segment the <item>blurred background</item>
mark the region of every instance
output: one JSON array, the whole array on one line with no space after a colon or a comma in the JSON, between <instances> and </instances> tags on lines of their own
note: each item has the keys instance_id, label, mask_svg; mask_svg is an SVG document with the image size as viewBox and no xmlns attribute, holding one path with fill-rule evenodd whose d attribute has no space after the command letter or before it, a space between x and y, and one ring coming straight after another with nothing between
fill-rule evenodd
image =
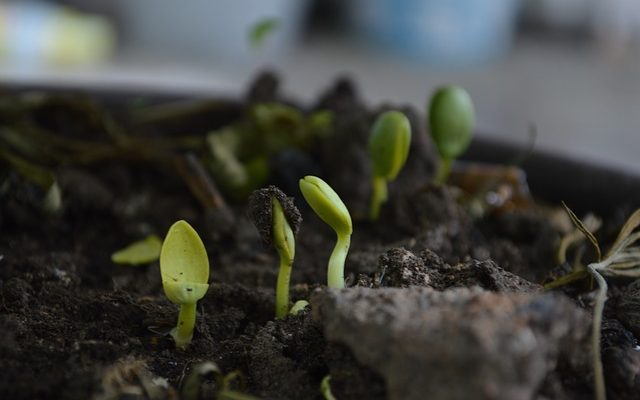
<instances>
[{"instance_id":1,"label":"blurred background","mask_svg":"<svg viewBox=\"0 0 640 400\"><path fill-rule=\"evenodd\" d=\"M202 95L239 95L257 72L266 67L280 72L286 93L303 102L311 101L337 78L345 74L354 78L365 100L373 105L386 101L412 104L422 110L433 88L446 83L462 84L471 94L476 106L478 131L484 135L527 145L532 124L537 127L537 148L616 167L640 171L640 0L367 0L113 0L109 1L83 0L34 1L0 1L0 82L116 90L122 89Z\"/></svg>"}]
</instances>

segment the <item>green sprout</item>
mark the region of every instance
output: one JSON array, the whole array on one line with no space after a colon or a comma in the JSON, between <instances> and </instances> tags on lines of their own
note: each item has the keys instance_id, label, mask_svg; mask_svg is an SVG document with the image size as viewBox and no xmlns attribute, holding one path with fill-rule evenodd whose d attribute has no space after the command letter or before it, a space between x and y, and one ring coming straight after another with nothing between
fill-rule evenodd
<instances>
[{"instance_id":1,"label":"green sprout","mask_svg":"<svg viewBox=\"0 0 640 400\"><path fill-rule=\"evenodd\" d=\"M346 207L338 195L328 184L318 177L312 176L307 176L299 181L300 189L304 197L307 202L317 215L335 231L337 235L337 243L331 255L328 266L328 286L331 288L345 288L344 275L344 264L350 245L351 235L353 230L351 217Z\"/></svg>"},{"instance_id":2,"label":"green sprout","mask_svg":"<svg viewBox=\"0 0 640 400\"><path fill-rule=\"evenodd\" d=\"M299 300L294 303L289 312L292 315L296 315L301 312L305 310L306 308L310 306L309 302L305 300Z\"/></svg>"},{"instance_id":3,"label":"green sprout","mask_svg":"<svg viewBox=\"0 0 640 400\"><path fill-rule=\"evenodd\" d=\"M150 235L139 241L135 242L124 248L113 253L110 259L116 264L122 264L137 265L146 264L157 260L160 256L162 245L162 241L157 235Z\"/></svg>"},{"instance_id":4,"label":"green sprout","mask_svg":"<svg viewBox=\"0 0 640 400\"><path fill-rule=\"evenodd\" d=\"M327 375L322 379L320 387L320 391L322 395L325 400L336 400L331 390L330 383L330 379L331 379L330 375Z\"/></svg>"},{"instance_id":5,"label":"green sprout","mask_svg":"<svg viewBox=\"0 0 640 400\"><path fill-rule=\"evenodd\" d=\"M473 104L470 96L463 88L453 85L438 88L432 97L428 112L429 124L432 137L441 159L435 179L436 184L443 184L447 180L451 167L452 162L466 150L471 141L475 117Z\"/></svg>"},{"instance_id":6,"label":"green sprout","mask_svg":"<svg viewBox=\"0 0 640 400\"><path fill-rule=\"evenodd\" d=\"M180 220L171 226L163 243L160 255L160 267L163 286L165 294L170 301L181 306L177 326L171 332L177 347L183 349L189 345L192 339L196 320L196 304L208 291L209 262L205 248L198 234L186 221Z\"/></svg>"},{"instance_id":7,"label":"green sprout","mask_svg":"<svg viewBox=\"0 0 640 400\"><path fill-rule=\"evenodd\" d=\"M372 194L369 219L373 221L378 219L381 206L387 199L387 183L395 179L407 160L411 139L411 127L408 119L403 113L396 111L388 111L379 116L372 127L369 139L368 148L373 167L372 186Z\"/></svg>"},{"instance_id":8,"label":"green sprout","mask_svg":"<svg viewBox=\"0 0 640 400\"><path fill-rule=\"evenodd\" d=\"M290 278L295 255L295 234L298 230L301 219L300 213L295 206L293 201L274 185L269 187L254 191L249 198L249 215L258 229L264 242L268 245L273 244L279 254L280 262L276 288L276 299L275 312L276 318L284 318L289 310L289 292Z\"/></svg>"}]
</instances>

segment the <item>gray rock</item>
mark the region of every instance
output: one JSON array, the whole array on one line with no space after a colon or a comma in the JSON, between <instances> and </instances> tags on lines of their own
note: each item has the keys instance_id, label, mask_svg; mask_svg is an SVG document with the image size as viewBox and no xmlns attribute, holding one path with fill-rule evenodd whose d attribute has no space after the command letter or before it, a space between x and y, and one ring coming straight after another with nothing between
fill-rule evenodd
<instances>
[{"instance_id":1,"label":"gray rock","mask_svg":"<svg viewBox=\"0 0 640 400\"><path fill-rule=\"evenodd\" d=\"M327 340L347 346L359 362L379 374L386 381L388 399L531 399L561 356L569 363L573 362L570 348L579 360L589 353L585 339L589 333L589 317L566 298L550 294L498 293L484 291L479 288L461 288L440 292L429 288L412 287L407 289L386 288L382 289L356 288L338 290L332 289L316 292L312 298L312 307L315 319L322 322Z\"/></svg>"}]
</instances>

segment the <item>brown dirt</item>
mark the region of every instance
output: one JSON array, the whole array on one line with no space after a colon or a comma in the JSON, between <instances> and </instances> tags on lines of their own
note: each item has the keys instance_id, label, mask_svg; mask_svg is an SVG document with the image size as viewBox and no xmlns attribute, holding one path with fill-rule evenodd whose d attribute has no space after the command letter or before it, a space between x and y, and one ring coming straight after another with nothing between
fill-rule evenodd
<instances>
[{"instance_id":1,"label":"brown dirt","mask_svg":"<svg viewBox=\"0 0 640 400\"><path fill-rule=\"evenodd\" d=\"M263 245L243 202L231 203L229 213L203 209L170 164L104 161L90 166L68 165L55 167L65 203L60 215L49 216L40 212L41 191L2 166L0 230L0 399L20 399L155 398L179 398L181 380L197 362L214 361L225 374L238 369L246 379L245 392L268 399L318 399L321 378L331 373L333 394L339 399L380 399L386 396L385 382L374 371L361 365L345 345L326 342L321 325L307 313L273 321L277 257L273 249ZM455 189L429 185L437 159L419 113L404 106L414 131L409 159L398 180L390 184L390 198L377 225L365 221L370 190L366 144L369 127L379 110L365 109L352 84L342 79L313 107L335 111L332 134L319 140L309 153L289 149L269 159L274 170L270 181L294 198L304 217L296 241L296 260L292 276L292 300L306 299L326 282L326 263L335 242L335 234L310 212L297 189L297 179L310 171L323 177L339 193L354 216L355 227L345 271L351 284L376 288L426 286L442 292L455 287L479 287L496 292L540 292L539 284L555 269L554 249L561 232L551 223L546 208L517 209L473 220L458 202ZM172 222L187 219L203 237L211 262L211 283L208 293L198 305L198 321L193 343L186 351L177 351L167 333L175 323L178 309L164 297L157 262L137 267L111 264L110 253L151 233L163 236ZM614 281L605 315L602 350L610 399L633 399L640 393L640 354L637 349L639 302L636 297L638 285ZM34 111L33 119L43 126L71 137L83 137L93 131L99 141L101 125L65 98ZM535 398L581 399L591 395L591 374L568 363L556 365L541 384ZM171 135L183 126L200 135L241 117L242 106L218 104L215 112L195 114L190 121L145 126L144 130L159 135ZM250 90L246 100L251 103L279 100L277 78L265 74ZM589 312L593 300L588 289L578 285L565 293ZM144 385L146 375L164 378L168 384ZM117 116L125 107L121 98L113 109ZM4 123L16 116L0 114ZM123 117L122 123L135 129L135 125Z\"/></svg>"}]
</instances>

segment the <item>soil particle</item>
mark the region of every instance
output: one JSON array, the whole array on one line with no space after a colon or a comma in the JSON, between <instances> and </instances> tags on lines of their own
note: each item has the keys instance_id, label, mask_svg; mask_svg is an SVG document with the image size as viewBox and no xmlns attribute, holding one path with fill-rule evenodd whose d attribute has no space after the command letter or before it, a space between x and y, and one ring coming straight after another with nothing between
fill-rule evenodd
<instances>
[{"instance_id":1,"label":"soil particle","mask_svg":"<svg viewBox=\"0 0 640 400\"><path fill-rule=\"evenodd\" d=\"M636 337L640 338L640 279L638 279L629 284L621 293L616 302L616 316L624 325L627 329L633 333Z\"/></svg>"},{"instance_id":2,"label":"soil particle","mask_svg":"<svg viewBox=\"0 0 640 400\"><path fill-rule=\"evenodd\" d=\"M273 208L272 201L279 201L286 219L295 235L298 232L302 219L299 211L295 205L293 197L287 197L285 193L275 186L269 186L267 187L253 191L248 200L248 215L255 225L259 232L265 245L271 245L272 241L273 223Z\"/></svg>"},{"instance_id":3,"label":"soil particle","mask_svg":"<svg viewBox=\"0 0 640 400\"><path fill-rule=\"evenodd\" d=\"M433 399L530 399L548 374L552 372L561 354L561 347L571 343L574 349L584 348L584 335L578 334L588 332L588 316L562 296L507 293L500 294L487 292L480 289L457 289L440 292L427 288L412 287L405 289L380 289L354 288L347 290L327 290L316 293L312 298L312 307L315 320L322 321L327 340L345 345L352 351L358 361L378 373L385 379L388 399L423 399L426 392ZM458 384L460 376L465 376L465 385Z\"/></svg>"},{"instance_id":4,"label":"soil particle","mask_svg":"<svg viewBox=\"0 0 640 400\"><path fill-rule=\"evenodd\" d=\"M311 399L319 397L319 388L321 379L327 372L324 359L325 342L320 327L313 322L307 312L293 316L289 316L285 319L268 322L256 335L250 349L249 378L257 393L264 398L275 399Z\"/></svg>"},{"instance_id":5,"label":"soil particle","mask_svg":"<svg viewBox=\"0 0 640 400\"><path fill-rule=\"evenodd\" d=\"M619 321L609 319L603 321L601 351L607 391L609 398L627 400L636 399L640 390L640 350L638 350L637 342L633 335L623 327Z\"/></svg>"},{"instance_id":6,"label":"soil particle","mask_svg":"<svg viewBox=\"0 0 640 400\"><path fill-rule=\"evenodd\" d=\"M505 292L532 292L540 290L540 286L502 269L490 260L481 261L472 259L453 265L446 264L438 255L427 249L422 251L419 256L405 249L395 248L388 251L380 257L379 272L381 286L392 287L427 286L440 290L444 290L455 287L467 287L478 286L490 291Z\"/></svg>"}]
</instances>

